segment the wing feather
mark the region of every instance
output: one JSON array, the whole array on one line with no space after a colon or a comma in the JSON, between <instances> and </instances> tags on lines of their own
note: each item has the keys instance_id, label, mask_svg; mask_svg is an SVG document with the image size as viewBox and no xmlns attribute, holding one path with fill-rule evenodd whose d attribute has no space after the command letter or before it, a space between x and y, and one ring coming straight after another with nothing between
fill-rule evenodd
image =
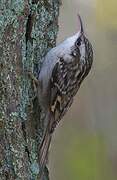
<instances>
[{"instance_id":1,"label":"wing feather","mask_svg":"<svg viewBox=\"0 0 117 180\"><path fill-rule=\"evenodd\" d=\"M71 62L68 62L68 63L62 58L60 58L60 60L55 66L52 72L51 80L51 99L50 108L51 110L54 114L54 119L55 119L53 123L52 130L52 132L58 123L62 118L68 109L71 105L73 101L73 97L78 88L77 81L77 77L75 77L76 74L81 76L82 74L79 70L78 64L78 60L77 59ZM80 73L77 73L78 72Z\"/></svg>"}]
</instances>

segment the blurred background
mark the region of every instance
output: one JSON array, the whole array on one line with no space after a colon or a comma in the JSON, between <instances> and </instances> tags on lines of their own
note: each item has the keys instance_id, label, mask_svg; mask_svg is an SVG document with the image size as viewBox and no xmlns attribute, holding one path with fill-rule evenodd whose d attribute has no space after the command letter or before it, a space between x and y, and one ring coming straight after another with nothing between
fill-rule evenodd
<instances>
[{"instance_id":1,"label":"blurred background","mask_svg":"<svg viewBox=\"0 0 117 180\"><path fill-rule=\"evenodd\" d=\"M109 1L105 0L61 0L63 1L60 12L59 23L60 28L58 38L58 43L60 42L77 31L77 13L79 12L83 21L85 31L93 45L94 53L94 61L92 71L82 85L78 93L70 110L57 128L53 138L49 157L50 161L49 164L51 180L117 180L117 51L117 1L113 0Z\"/></svg>"}]
</instances>

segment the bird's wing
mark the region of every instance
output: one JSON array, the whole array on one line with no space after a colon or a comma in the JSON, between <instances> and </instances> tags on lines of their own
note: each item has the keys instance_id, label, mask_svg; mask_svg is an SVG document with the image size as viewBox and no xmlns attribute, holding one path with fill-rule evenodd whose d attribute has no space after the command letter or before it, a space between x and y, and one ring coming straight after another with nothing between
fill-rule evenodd
<instances>
[{"instance_id":1,"label":"bird's wing","mask_svg":"<svg viewBox=\"0 0 117 180\"><path fill-rule=\"evenodd\" d=\"M54 115L54 119L55 119L53 123L52 130L53 131L56 126L71 105L73 101L73 96L76 94L75 91L77 92L78 89L76 85L77 83L76 76L75 78L76 73L78 70L78 61L76 60L70 62L66 62L63 58L60 58L60 59L56 64L52 72L50 87L51 85L51 99L50 108ZM76 74L81 76L79 70L79 74Z\"/></svg>"}]
</instances>

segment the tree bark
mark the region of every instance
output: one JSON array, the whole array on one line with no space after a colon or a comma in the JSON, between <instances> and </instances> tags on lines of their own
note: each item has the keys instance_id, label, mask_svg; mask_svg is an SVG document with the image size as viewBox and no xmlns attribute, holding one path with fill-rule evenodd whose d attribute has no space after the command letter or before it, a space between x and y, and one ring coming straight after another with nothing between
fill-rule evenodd
<instances>
[{"instance_id":1,"label":"tree bark","mask_svg":"<svg viewBox=\"0 0 117 180\"><path fill-rule=\"evenodd\" d=\"M12 0L1 0L0 3L0 180L12 180L16 179L20 180L35 180L39 179L39 146L42 136L44 129L44 120L40 111L38 104L37 98L34 98L35 94L34 87L32 81L25 72L29 70L33 72L36 77L40 66L42 57L56 44L56 39L58 28L59 0ZM49 180L48 172L47 168L45 168L44 176L44 180Z\"/></svg>"}]
</instances>

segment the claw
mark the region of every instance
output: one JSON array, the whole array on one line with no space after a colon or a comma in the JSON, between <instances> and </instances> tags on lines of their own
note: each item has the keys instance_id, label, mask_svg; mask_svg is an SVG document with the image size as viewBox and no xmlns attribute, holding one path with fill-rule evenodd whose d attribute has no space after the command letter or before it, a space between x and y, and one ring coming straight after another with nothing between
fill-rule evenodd
<instances>
[{"instance_id":1,"label":"claw","mask_svg":"<svg viewBox=\"0 0 117 180\"><path fill-rule=\"evenodd\" d=\"M35 96L33 99L35 99L35 98L37 94L37 88L39 85L39 81L38 80L30 70L24 70L24 71L29 77L32 81L33 88L36 95Z\"/></svg>"},{"instance_id":2,"label":"claw","mask_svg":"<svg viewBox=\"0 0 117 180\"><path fill-rule=\"evenodd\" d=\"M36 85L39 85L39 81L38 80L31 71L27 71L27 73L29 76L33 81Z\"/></svg>"}]
</instances>

